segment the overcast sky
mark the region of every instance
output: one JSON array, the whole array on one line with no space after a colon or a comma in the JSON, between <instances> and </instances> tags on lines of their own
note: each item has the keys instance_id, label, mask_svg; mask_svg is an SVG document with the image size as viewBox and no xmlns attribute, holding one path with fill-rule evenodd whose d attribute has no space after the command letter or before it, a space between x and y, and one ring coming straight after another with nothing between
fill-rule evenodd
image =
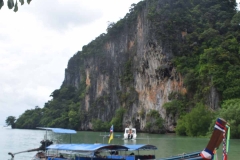
<instances>
[{"instance_id":1,"label":"overcast sky","mask_svg":"<svg viewBox=\"0 0 240 160\"><path fill-rule=\"evenodd\" d=\"M8 116L14 116L17 118L28 109L34 109L36 106L43 107L45 102L52 98L48 96L56 89L59 89L64 79L64 71L67 66L68 61L77 51L81 50L83 46L87 44L106 31L109 22L116 22L125 16L129 11L131 4L139 2L141 0L33 0L29 6L26 2L23 6L19 5L19 9L16 13L8 9L7 4L7 0L4 0L5 4L0 11L0 100L0 125L5 125L5 121Z\"/></svg>"},{"instance_id":2,"label":"overcast sky","mask_svg":"<svg viewBox=\"0 0 240 160\"><path fill-rule=\"evenodd\" d=\"M19 9L17 13L7 8L7 0L4 0L5 4L0 11L0 100L0 125L5 125L5 121L8 116L14 116L17 118L28 109L34 109L36 106L43 107L45 102L52 98L48 96L56 89L59 89L64 79L64 71L67 66L68 60L78 51L82 49L82 46L87 44L106 31L109 22L116 22L128 12L131 4L139 2L141 0L33 0L29 6L26 2L23 6L19 5Z\"/></svg>"}]
</instances>

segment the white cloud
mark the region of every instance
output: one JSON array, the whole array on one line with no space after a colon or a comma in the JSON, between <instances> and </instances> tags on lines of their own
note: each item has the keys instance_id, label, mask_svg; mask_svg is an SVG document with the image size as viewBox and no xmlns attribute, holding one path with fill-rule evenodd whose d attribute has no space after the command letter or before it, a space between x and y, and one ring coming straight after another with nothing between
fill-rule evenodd
<instances>
[{"instance_id":1,"label":"white cloud","mask_svg":"<svg viewBox=\"0 0 240 160\"><path fill-rule=\"evenodd\" d=\"M1 90L0 95L0 125L4 125L7 116L14 116L17 118L28 109L34 109L35 106L43 107L45 102L51 99L49 95L56 89L60 87L64 79L64 71L67 66L68 60L78 51L82 49L82 46L87 44L102 33L106 32L108 22L115 22L124 17L132 3L137 3L141 0L90 0L86 1L82 0L44 0L38 1L33 0L29 6L26 2L22 7L19 3L19 9L17 13L7 8L6 1L0 12L0 76L0 86Z\"/></svg>"},{"instance_id":2,"label":"white cloud","mask_svg":"<svg viewBox=\"0 0 240 160\"><path fill-rule=\"evenodd\" d=\"M92 3L83 1L75 0L68 1L64 0L52 1L46 0L42 0L40 1L36 1L32 7L31 6L31 11L35 14L36 18L44 22L44 25L48 27L53 27L51 28L63 31L67 29L69 25L78 26L87 25L91 23L102 16L102 10L99 6L95 5L95 3L93 0Z\"/></svg>"}]
</instances>

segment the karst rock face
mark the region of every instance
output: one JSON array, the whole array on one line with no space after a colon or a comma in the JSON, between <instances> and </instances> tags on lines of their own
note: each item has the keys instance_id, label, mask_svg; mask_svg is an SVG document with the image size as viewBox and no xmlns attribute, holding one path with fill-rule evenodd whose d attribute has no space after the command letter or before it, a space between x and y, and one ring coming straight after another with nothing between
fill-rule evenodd
<instances>
[{"instance_id":1,"label":"karst rock face","mask_svg":"<svg viewBox=\"0 0 240 160\"><path fill-rule=\"evenodd\" d=\"M122 28L117 31L117 33L111 33L103 34L86 46L83 47L82 51L77 52L69 61L67 69L65 71L65 77L63 85L69 85L74 86L79 89L84 82L85 87L85 94L80 106L85 115L84 120L81 121L81 129L86 130L92 128L91 119L99 119L103 121L110 121L115 115L117 109L123 107L128 111L124 113L123 120L123 128L127 126L134 126L139 130L144 131L146 124L146 115L151 110L157 110L165 122L165 126L169 131L173 131L177 118L175 115L167 114L163 104L170 101L169 95L174 92L183 94L187 94L187 90L183 84L183 76L177 72L171 61L174 56L173 51L174 49L170 42L162 40L157 37L157 32L166 32L165 28L158 28L148 19L150 2L146 1L139 12L137 12L136 19L129 23L125 22ZM184 37L188 32L181 28L176 33L175 38L180 44L183 43ZM214 106L217 102L217 100L212 99L210 94L209 103ZM159 8L165 1L159 0ZM91 54L86 53L91 48ZM161 20L158 21L161 27ZM213 89L212 94L216 94ZM99 43L95 46L93 43Z\"/></svg>"}]
</instances>

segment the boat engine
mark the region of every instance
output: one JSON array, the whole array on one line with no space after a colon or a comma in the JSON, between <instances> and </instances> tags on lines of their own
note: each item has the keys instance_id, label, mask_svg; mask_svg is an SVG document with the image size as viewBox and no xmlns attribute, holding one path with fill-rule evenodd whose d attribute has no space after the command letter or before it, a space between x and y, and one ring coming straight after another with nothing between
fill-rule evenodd
<instances>
[{"instance_id":1,"label":"boat engine","mask_svg":"<svg viewBox=\"0 0 240 160\"><path fill-rule=\"evenodd\" d=\"M45 151L47 147L51 145L52 143L53 145L53 142L49 140L43 140L39 143L43 144L39 147L39 150L41 150Z\"/></svg>"}]
</instances>

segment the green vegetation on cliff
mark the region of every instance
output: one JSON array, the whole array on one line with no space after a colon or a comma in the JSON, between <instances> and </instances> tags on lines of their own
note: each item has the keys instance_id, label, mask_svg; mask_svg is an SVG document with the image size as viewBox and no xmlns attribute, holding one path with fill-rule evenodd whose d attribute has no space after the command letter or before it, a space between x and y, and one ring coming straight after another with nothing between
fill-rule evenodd
<instances>
[{"instance_id":1,"label":"green vegetation on cliff","mask_svg":"<svg viewBox=\"0 0 240 160\"><path fill-rule=\"evenodd\" d=\"M237 100L233 101L231 106L226 109L226 103L232 99L239 98L240 90L239 84L240 52L240 12L236 10L236 1L227 1L213 0L201 1L197 0L159 1L151 0L150 10L148 16L152 23L152 29L157 31L153 33L158 37L158 41L170 45L175 56L172 61L177 70L184 76L184 84L187 89L186 98L179 99L179 96L164 105L168 114L178 115L180 117L176 128L176 132L181 135L196 136L205 136L211 120L219 116L229 121L233 121L232 128L239 128L233 120L237 120L236 116L229 113L240 109ZM215 96L219 95L219 104L215 104L215 106L199 107L199 102L206 105L212 92L217 92ZM232 134L233 137L240 133L240 130L234 130ZM219 112L213 112L212 110L217 111ZM202 122L198 124L199 120Z\"/></svg>"}]
</instances>

